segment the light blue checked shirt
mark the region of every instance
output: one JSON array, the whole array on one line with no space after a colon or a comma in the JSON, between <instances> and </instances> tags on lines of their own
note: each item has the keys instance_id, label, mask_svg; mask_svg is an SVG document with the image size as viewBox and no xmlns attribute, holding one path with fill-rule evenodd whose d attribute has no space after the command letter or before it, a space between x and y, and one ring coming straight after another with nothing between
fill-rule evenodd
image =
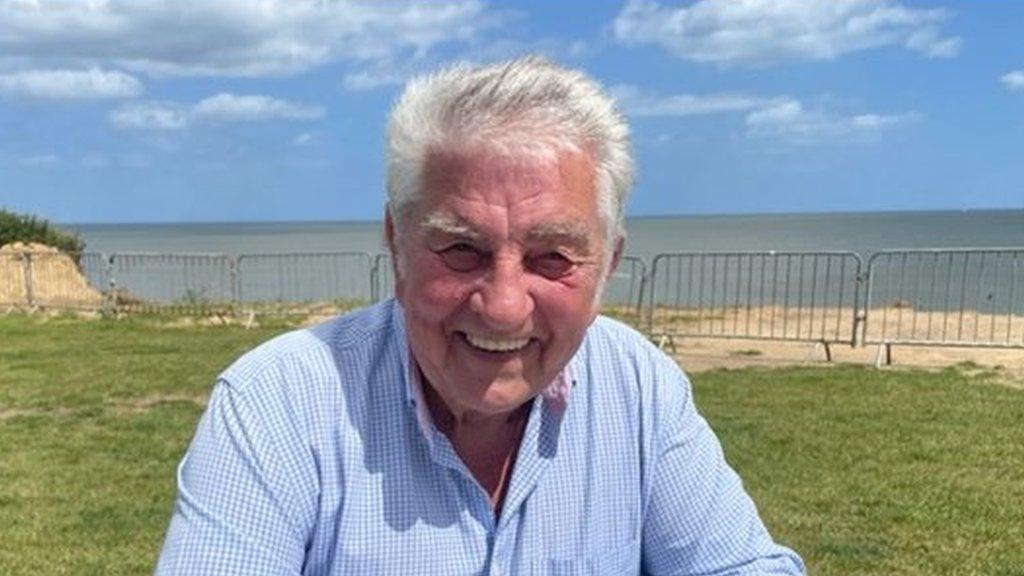
<instances>
[{"instance_id":1,"label":"light blue checked shirt","mask_svg":"<svg viewBox=\"0 0 1024 576\"><path fill-rule=\"evenodd\" d=\"M735 473L727 466L716 438L694 408L689 384L677 365L630 328L603 317L594 322L568 368L572 381L567 405L559 395L542 394L535 399L500 517L495 517L486 494L462 463L447 438L434 427L421 401L407 344L401 306L391 300L315 327L286 334L249 352L221 375L192 443L178 470L178 497L157 574L454 575L803 574L801 558L771 540Z\"/></svg>"}]
</instances>

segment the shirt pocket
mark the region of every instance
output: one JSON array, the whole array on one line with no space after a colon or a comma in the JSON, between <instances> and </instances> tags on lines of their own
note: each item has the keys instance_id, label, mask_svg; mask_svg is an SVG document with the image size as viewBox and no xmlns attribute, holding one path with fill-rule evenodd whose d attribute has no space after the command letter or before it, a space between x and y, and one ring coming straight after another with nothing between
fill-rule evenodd
<instances>
[{"instance_id":1,"label":"shirt pocket","mask_svg":"<svg viewBox=\"0 0 1024 576\"><path fill-rule=\"evenodd\" d=\"M640 569L640 551L638 542L633 542L626 545L592 552L585 557L569 559L557 558L536 558L530 564L530 574L534 576L630 576L639 575Z\"/></svg>"}]
</instances>

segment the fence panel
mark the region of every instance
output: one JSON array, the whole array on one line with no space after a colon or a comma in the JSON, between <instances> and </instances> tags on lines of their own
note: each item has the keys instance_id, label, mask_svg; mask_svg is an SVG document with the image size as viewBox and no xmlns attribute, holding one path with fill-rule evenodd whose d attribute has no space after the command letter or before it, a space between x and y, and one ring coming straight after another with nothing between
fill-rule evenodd
<instances>
[{"instance_id":1,"label":"fence panel","mask_svg":"<svg viewBox=\"0 0 1024 576\"><path fill-rule=\"evenodd\" d=\"M864 343L869 344L908 344L1000 347L1024 347L1024 248L992 248L988 249L937 249L887 250L873 254L868 261L868 287L865 309Z\"/></svg>"},{"instance_id":2,"label":"fence panel","mask_svg":"<svg viewBox=\"0 0 1024 576\"><path fill-rule=\"evenodd\" d=\"M647 327L654 335L768 339L855 344L861 259L852 252L771 252L700 252L661 254L653 259L647 311Z\"/></svg>"},{"instance_id":3,"label":"fence panel","mask_svg":"<svg viewBox=\"0 0 1024 576\"><path fill-rule=\"evenodd\" d=\"M312 305L327 305L336 309L348 309L369 301L372 297L372 260L369 254L361 252L335 252L331 253L304 253L248 254L239 256L237 262L237 296L240 303L261 307L263 312L272 311L289 312L307 310ZM287 303L303 306L279 306Z\"/></svg>"},{"instance_id":4,"label":"fence panel","mask_svg":"<svg viewBox=\"0 0 1024 576\"><path fill-rule=\"evenodd\" d=\"M28 256L27 252L11 251L0 251L0 306L6 307L17 306L26 306L30 304L29 267Z\"/></svg>"},{"instance_id":5,"label":"fence panel","mask_svg":"<svg viewBox=\"0 0 1024 576\"><path fill-rule=\"evenodd\" d=\"M603 302L607 305L619 306L639 311L647 278L647 272L645 263L639 257L623 256L620 260L619 266L606 285L603 296Z\"/></svg>"},{"instance_id":6,"label":"fence panel","mask_svg":"<svg viewBox=\"0 0 1024 576\"><path fill-rule=\"evenodd\" d=\"M78 263L69 255L55 251L17 251L0 254L0 305L29 306L93 310L101 308L104 303L104 283L105 267L103 255L88 252L79 256Z\"/></svg>"},{"instance_id":7,"label":"fence panel","mask_svg":"<svg viewBox=\"0 0 1024 576\"><path fill-rule=\"evenodd\" d=\"M85 265L89 265L93 275L101 274L104 267L102 254L86 254L81 256L78 263L69 255L59 252L36 252L29 254L32 304L37 306L93 310L101 308L104 303L102 276L97 286L91 283L89 277L85 272ZM98 261L99 271L96 270Z\"/></svg>"},{"instance_id":8,"label":"fence panel","mask_svg":"<svg viewBox=\"0 0 1024 576\"><path fill-rule=\"evenodd\" d=\"M28 305L28 295L26 289L27 255L20 251L0 251L0 307Z\"/></svg>"},{"instance_id":9,"label":"fence panel","mask_svg":"<svg viewBox=\"0 0 1024 576\"><path fill-rule=\"evenodd\" d=\"M99 253L83 253L80 258L79 263L79 267L87 282L93 289L105 294L109 293L110 289L110 259L107 255Z\"/></svg>"},{"instance_id":10,"label":"fence panel","mask_svg":"<svg viewBox=\"0 0 1024 576\"><path fill-rule=\"evenodd\" d=\"M638 325L642 318L642 306L648 280L646 264L641 258L629 256L623 256L616 271L609 279L604 289L602 300L604 313L613 315Z\"/></svg>"},{"instance_id":11,"label":"fence panel","mask_svg":"<svg viewBox=\"0 0 1024 576\"><path fill-rule=\"evenodd\" d=\"M111 282L115 307L121 310L149 310L168 309L198 312L231 308L234 298L234 261L226 255L210 254L179 254L119 253L111 256Z\"/></svg>"}]
</instances>

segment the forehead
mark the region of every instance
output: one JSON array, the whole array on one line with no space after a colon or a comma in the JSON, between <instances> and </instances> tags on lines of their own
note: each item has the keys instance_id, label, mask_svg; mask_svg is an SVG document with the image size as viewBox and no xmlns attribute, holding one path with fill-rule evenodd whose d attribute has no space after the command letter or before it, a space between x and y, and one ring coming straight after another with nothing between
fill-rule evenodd
<instances>
[{"instance_id":1,"label":"forehead","mask_svg":"<svg viewBox=\"0 0 1024 576\"><path fill-rule=\"evenodd\" d=\"M594 165L589 154L573 151L554 152L547 154L511 154L478 149L470 152L454 151L434 152L428 155L424 166L421 191L416 200L419 224L442 224L449 228L464 228L480 218L504 214L511 221L526 218L546 233L571 233L589 227L598 216Z\"/></svg>"}]
</instances>

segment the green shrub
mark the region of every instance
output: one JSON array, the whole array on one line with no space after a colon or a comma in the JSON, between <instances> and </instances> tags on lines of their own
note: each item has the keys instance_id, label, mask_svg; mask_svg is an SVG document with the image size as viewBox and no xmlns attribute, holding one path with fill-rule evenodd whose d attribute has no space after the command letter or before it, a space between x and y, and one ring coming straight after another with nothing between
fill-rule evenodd
<instances>
[{"instance_id":1,"label":"green shrub","mask_svg":"<svg viewBox=\"0 0 1024 576\"><path fill-rule=\"evenodd\" d=\"M32 242L45 244L56 248L69 255L77 261L85 247L85 243L76 234L67 232L58 228L46 220L32 215L23 215L0 208L0 246L15 242Z\"/></svg>"}]
</instances>

